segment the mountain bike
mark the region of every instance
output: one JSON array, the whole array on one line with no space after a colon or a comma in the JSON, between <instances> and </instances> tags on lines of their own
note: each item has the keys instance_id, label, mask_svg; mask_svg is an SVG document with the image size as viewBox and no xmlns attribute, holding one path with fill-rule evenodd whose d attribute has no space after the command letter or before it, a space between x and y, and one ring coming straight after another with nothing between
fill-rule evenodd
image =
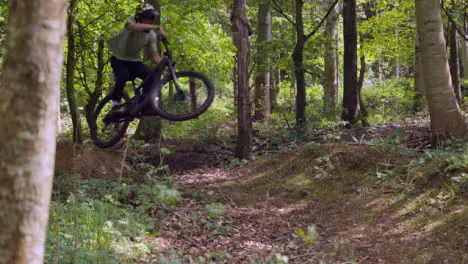
<instances>
[{"instance_id":1,"label":"mountain bike","mask_svg":"<svg viewBox=\"0 0 468 264\"><path fill-rule=\"evenodd\" d=\"M154 70L137 86L132 79L134 95L131 99L124 95L124 106L131 110L123 114L113 118L106 118L112 108L110 94L104 97L98 104L94 113L90 127L91 137L95 145L102 148L107 148L116 145L124 136L128 128L131 121L147 116L158 116L171 121L183 121L196 118L205 112L209 107L213 101L214 95L214 88L211 82L204 74L193 71L186 71L176 72L170 49L166 38L162 38L165 50L162 60ZM150 79L151 75L155 78L150 90L146 94L142 95L142 88Z\"/></svg>"}]
</instances>

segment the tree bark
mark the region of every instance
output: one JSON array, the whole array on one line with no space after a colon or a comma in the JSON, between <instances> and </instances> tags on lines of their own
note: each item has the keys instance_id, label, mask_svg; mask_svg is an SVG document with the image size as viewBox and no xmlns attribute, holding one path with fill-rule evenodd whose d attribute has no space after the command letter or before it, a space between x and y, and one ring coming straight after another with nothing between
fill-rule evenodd
<instances>
[{"instance_id":1,"label":"tree bark","mask_svg":"<svg viewBox=\"0 0 468 264\"><path fill-rule=\"evenodd\" d=\"M448 137L453 136L464 137L466 132L465 123L460 111L455 95L453 91L449 71L444 34L440 9L440 4L439 0L416 0L416 5L417 27L419 31L419 41L421 48L424 82L426 90L426 96L428 101L433 139L434 144Z\"/></svg>"},{"instance_id":2,"label":"tree bark","mask_svg":"<svg viewBox=\"0 0 468 264\"><path fill-rule=\"evenodd\" d=\"M274 66L272 70L270 73L270 111L274 113L277 109L277 97L279 92L280 72L279 68L275 67Z\"/></svg>"},{"instance_id":3,"label":"tree bark","mask_svg":"<svg viewBox=\"0 0 468 264\"><path fill-rule=\"evenodd\" d=\"M260 4L258 10L258 24L257 49L258 47L257 56L257 75L255 78L255 94L254 103L255 107L254 116L254 120L262 122L269 119L271 110L270 105L270 62L269 47L268 45L271 41L271 14L272 10L270 0L263 0Z\"/></svg>"},{"instance_id":4,"label":"tree bark","mask_svg":"<svg viewBox=\"0 0 468 264\"><path fill-rule=\"evenodd\" d=\"M66 71L66 93L71 117L72 121L73 133L73 143L82 143L81 121L76 99L75 94L76 93L74 85L74 76L76 60L75 53L75 36L73 27L75 19L75 13L77 2L77 0L70 0L70 5L68 10L67 31L67 48Z\"/></svg>"},{"instance_id":5,"label":"tree bark","mask_svg":"<svg viewBox=\"0 0 468 264\"><path fill-rule=\"evenodd\" d=\"M297 91L296 94L296 128L301 134L306 128L306 98L305 79L305 75L303 63L303 52L306 40L307 40L304 31L303 18L302 13L304 1L302 0L296 0L296 7L295 11L296 15L296 34L297 40L295 48L292 56L293 58L295 68L296 86Z\"/></svg>"},{"instance_id":6,"label":"tree bark","mask_svg":"<svg viewBox=\"0 0 468 264\"><path fill-rule=\"evenodd\" d=\"M238 93L238 132L235 156L240 159L249 159L251 154L251 136L252 126L250 100L249 81L249 69L250 51L249 34L250 28L246 13L246 0L234 0L231 17L233 38L233 41L237 49L237 57L238 61L237 65L238 69L237 75Z\"/></svg>"},{"instance_id":7,"label":"tree bark","mask_svg":"<svg viewBox=\"0 0 468 264\"><path fill-rule=\"evenodd\" d=\"M63 0L9 0L8 31L4 64L0 82L0 130L2 134L0 140L0 263L31 264L43 263L45 239L55 160L58 103L60 94L60 81L63 58L63 47L67 1Z\"/></svg>"},{"instance_id":8,"label":"tree bark","mask_svg":"<svg viewBox=\"0 0 468 264\"><path fill-rule=\"evenodd\" d=\"M343 106L342 119L350 124L356 123L360 111L359 98L359 92L357 82L357 32L356 9L356 0L344 0L343 18L344 24L344 83Z\"/></svg>"},{"instance_id":9,"label":"tree bark","mask_svg":"<svg viewBox=\"0 0 468 264\"><path fill-rule=\"evenodd\" d=\"M162 135L162 125L161 118L157 116L150 116L141 118L137 129L135 133L135 138L140 140L144 140L146 142L151 142L155 143L159 141ZM152 5L160 14L160 15L156 17L155 22L159 26L161 22L161 4L160 0L147 0L146 2ZM161 51L160 45L158 45L159 50Z\"/></svg>"},{"instance_id":10,"label":"tree bark","mask_svg":"<svg viewBox=\"0 0 468 264\"><path fill-rule=\"evenodd\" d=\"M93 93L91 94L87 104L85 107L85 115L88 125L92 124L92 116L94 112L99 99L102 93L103 87L103 78L105 62L104 61L104 51L105 43L104 39L100 39L98 43L97 58L97 65L96 80L94 84L95 87Z\"/></svg>"},{"instance_id":11,"label":"tree bark","mask_svg":"<svg viewBox=\"0 0 468 264\"><path fill-rule=\"evenodd\" d=\"M234 110L237 114L238 108L238 68L238 60L237 56L238 55L234 56L234 62L232 75L233 81L233 100Z\"/></svg>"},{"instance_id":12,"label":"tree bark","mask_svg":"<svg viewBox=\"0 0 468 264\"><path fill-rule=\"evenodd\" d=\"M449 51L450 49L449 58L449 64L452 83L454 92L458 103L461 104L463 99L461 91L460 82L459 59L458 55L457 40L457 35L456 26L451 23L449 25Z\"/></svg>"},{"instance_id":13,"label":"tree bark","mask_svg":"<svg viewBox=\"0 0 468 264\"><path fill-rule=\"evenodd\" d=\"M461 49L463 65L463 78L468 79L468 41L467 41L462 38L461 43Z\"/></svg>"},{"instance_id":14,"label":"tree bark","mask_svg":"<svg viewBox=\"0 0 468 264\"><path fill-rule=\"evenodd\" d=\"M327 47L325 52L324 89L324 112L325 116L334 120L336 119L335 112L338 102L338 62L336 58L338 51L338 4L330 14L327 19L325 32L327 40ZM334 1L332 0L325 1L327 9Z\"/></svg>"},{"instance_id":15,"label":"tree bark","mask_svg":"<svg viewBox=\"0 0 468 264\"><path fill-rule=\"evenodd\" d=\"M415 48L415 58L414 77L415 95L413 105L413 110L412 108L413 115L422 110L423 108L425 92L424 79L422 65L422 58L420 46L419 39L418 29L416 29Z\"/></svg>"},{"instance_id":16,"label":"tree bark","mask_svg":"<svg viewBox=\"0 0 468 264\"><path fill-rule=\"evenodd\" d=\"M362 90L365 77L366 69L366 65L365 56L361 54L360 59L360 71L358 81L358 88L359 96L358 94L359 99L359 103L360 109L359 118L361 121L362 126L366 127L370 124L367 122L368 112L366 107L365 106L364 101L362 97Z\"/></svg>"}]
</instances>

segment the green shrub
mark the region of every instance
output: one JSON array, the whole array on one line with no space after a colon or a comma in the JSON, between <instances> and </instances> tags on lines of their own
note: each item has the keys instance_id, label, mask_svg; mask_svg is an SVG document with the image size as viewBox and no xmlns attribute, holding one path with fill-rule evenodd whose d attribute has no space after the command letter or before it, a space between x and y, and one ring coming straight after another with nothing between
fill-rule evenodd
<instances>
[{"instance_id":1,"label":"green shrub","mask_svg":"<svg viewBox=\"0 0 468 264\"><path fill-rule=\"evenodd\" d=\"M152 242L145 239L153 231L156 213L162 214L179 199L179 191L168 186L169 181L165 178L155 178L148 176L143 184L135 184L106 181L101 179L88 180L77 183L68 175L60 175L55 182L53 200L51 204L46 249L46 263L132 263L148 255L156 245ZM149 168L142 166L150 170L155 168Z\"/></svg>"},{"instance_id":2,"label":"green shrub","mask_svg":"<svg viewBox=\"0 0 468 264\"><path fill-rule=\"evenodd\" d=\"M412 114L411 113L415 93L413 86L413 80L406 78L386 80L377 83L373 86L364 86L362 92L363 99L369 113L369 122L399 121Z\"/></svg>"}]
</instances>

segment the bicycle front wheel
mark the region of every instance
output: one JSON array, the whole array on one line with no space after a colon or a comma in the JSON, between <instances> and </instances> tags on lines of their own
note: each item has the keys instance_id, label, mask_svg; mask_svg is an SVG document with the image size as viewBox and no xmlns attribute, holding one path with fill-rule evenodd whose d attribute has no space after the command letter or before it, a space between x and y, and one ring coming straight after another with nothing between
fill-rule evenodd
<instances>
[{"instance_id":1,"label":"bicycle front wheel","mask_svg":"<svg viewBox=\"0 0 468 264\"><path fill-rule=\"evenodd\" d=\"M213 101L214 95L214 88L212 84L206 76L200 73L188 71L176 72L176 81L170 76L164 78L156 88L151 96L153 106L160 116L171 121L182 121L192 119L198 117L207 110Z\"/></svg>"}]
</instances>

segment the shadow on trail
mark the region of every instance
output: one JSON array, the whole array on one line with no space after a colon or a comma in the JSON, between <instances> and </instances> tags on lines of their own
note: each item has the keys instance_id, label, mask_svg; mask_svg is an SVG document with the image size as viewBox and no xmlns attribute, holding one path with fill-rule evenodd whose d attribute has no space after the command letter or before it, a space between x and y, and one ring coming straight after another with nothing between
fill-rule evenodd
<instances>
[{"instance_id":1,"label":"shadow on trail","mask_svg":"<svg viewBox=\"0 0 468 264\"><path fill-rule=\"evenodd\" d=\"M323 260L332 263L350 263L354 261L361 263L467 263L468 227L467 200L463 193L453 191L447 184L432 175L441 170L441 164L437 162L428 162L414 168L409 166L411 160L418 158L418 154L402 153L361 145L342 145L326 144L321 146L319 151L303 148L262 158L248 165L209 169L182 173L177 179L179 183L187 189L186 198L176 211L177 218L168 222L162 236L173 242L172 246L176 247L186 254L201 255L221 249L234 255L227 263L247 263L254 259L267 259L274 251L290 257L290 263L318 263ZM229 229L223 236L216 232L217 227L209 226L202 219L208 219L204 206L214 201L228 205L228 213L211 221ZM318 237L315 244L309 248L295 232L316 225ZM437 177L447 179L446 174Z\"/></svg>"}]
</instances>

